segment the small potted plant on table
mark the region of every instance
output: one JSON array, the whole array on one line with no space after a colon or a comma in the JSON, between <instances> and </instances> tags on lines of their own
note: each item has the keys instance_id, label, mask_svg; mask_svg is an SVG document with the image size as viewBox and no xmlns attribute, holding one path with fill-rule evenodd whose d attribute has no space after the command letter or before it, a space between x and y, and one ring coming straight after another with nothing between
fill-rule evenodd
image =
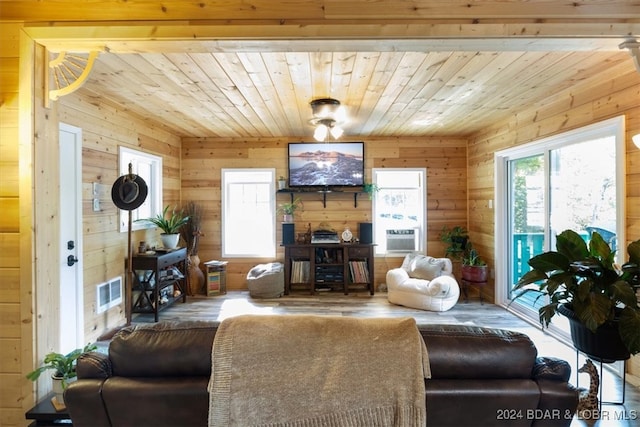
<instances>
[{"instance_id":1,"label":"small potted plant on table","mask_svg":"<svg viewBox=\"0 0 640 427\"><path fill-rule=\"evenodd\" d=\"M164 249L172 249L177 247L180 237L180 228L189 222L189 215L184 215L184 211L178 211L174 208L169 216L166 215L169 209L169 205L167 205L161 214L151 218L137 220L140 221L146 221L152 223L163 231L161 237Z\"/></svg>"},{"instance_id":2,"label":"small potted plant on table","mask_svg":"<svg viewBox=\"0 0 640 427\"><path fill-rule=\"evenodd\" d=\"M93 344L87 344L83 349L75 349L67 354L63 354L54 352L47 354L44 359L43 365L26 375L26 378L32 381L36 381L45 370L53 370L52 378L53 382L53 389L57 403L64 406L63 394L69 382L76 377L76 361L82 354L96 350L98 348Z\"/></svg>"},{"instance_id":3,"label":"small potted plant on table","mask_svg":"<svg viewBox=\"0 0 640 427\"><path fill-rule=\"evenodd\" d=\"M278 214L283 214L283 222L293 222L293 216L296 211L302 211L303 209L302 201L298 197L290 202L280 204L276 212Z\"/></svg>"}]
</instances>

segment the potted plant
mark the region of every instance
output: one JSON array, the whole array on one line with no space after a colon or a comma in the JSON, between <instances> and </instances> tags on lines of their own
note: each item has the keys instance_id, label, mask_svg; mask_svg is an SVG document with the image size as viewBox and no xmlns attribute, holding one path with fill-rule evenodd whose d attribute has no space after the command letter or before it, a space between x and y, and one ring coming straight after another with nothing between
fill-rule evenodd
<instances>
[{"instance_id":1,"label":"potted plant","mask_svg":"<svg viewBox=\"0 0 640 427\"><path fill-rule=\"evenodd\" d=\"M471 243L467 241L465 248L464 254L462 258L462 279L473 282L486 282L488 275L488 267L486 263L479 255L476 249L472 247Z\"/></svg>"},{"instance_id":2,"label":"potted plant","mask_svg":"<svg viewBox=\"0 0 640 427\"><path fill-rule=\"evenodd\" d=\"M468 239L468 231L463 226L456 226L450 229L448 226L444 226L440 234L440 240L448 245L445 250L445 256L450 258L453 260L459 260L463 255Z\"/></svg>"},{"instance_id":3,"label":"potted plant","mask_svg":"<svg viewBox=\"0 0 640 427\"><path fill-rule=\"evenodd\" d=\"M67 386L70 380L76 377L76 360L83 354L97 349L96 345L88 343L83 349L76 349L65 355L60 353L53 352L46 355L43 362L43 365L26 375L26 378L32 381L36 381L45 370L53 370L52 377L53 383L53 387L58 403L63 404L63 393Z\"/></svg>"},{"instance_id":4,"label":"potted plant","mask_svg":"<svg viewBox=\"0 0 640 427\"><path fill-rule=\"evenodd\" d=\"M174 208L169 216L166 215L169 209L169 204L164 209L162 213L154 217L145 219L137 220L140 221L147 221L153 224L162 230L161 238L164 248L171 249L177 247L180 236L180 230L183 225L187 224L189 220L189 216L184 214L182 210L178 211Z\"/></svg>"},{"instance_id":5,"label":"potted plant","mask_svg":"<svg viewBox=\"0 0 640 427\"><path fill-rule=\"evenodd\" d=\"M303 206L302 202L300 198L296 198L290 202L280 204L276 212L278 214L283 214L283 222L292 222L294 213L299 210L301 211L303 210Z\"/></svg>"},{"instance_id":6,"label":"potted plant","mask_svg":"<svg viewBox=\"0 0 640 427\"><path fill-rule=\"evenodd\" d=\"M280 175L278 179L278 190L282 190L286 189L286 179L284 176Z\"/></svg>"},{"instance_id":7,"label":"potted plant","mask_svg":"<svg viewBox=\"0 0 640 427\"><path fill-rule=\"evenodd\" d=\"M539 309L539 318L542 325L547 327L556 312L565 315L570 321L572 341L577 349L599 361L608 362L627 359L632 354L640 353L640 306L636 292L639 288L640 268L640 240L630 243L627 249L630 260L619 268L614 262L615 253L599 233L594 232L588 246L579 234L571 230L566 230L557 236L556 250L540 254L528 260L532 270L523 275L514 288L515 299L530 291L536 291L549 298L548 303Z\"/></svg>"},{"instance_id":8,"label":"potted plant","mask_svg":"<svg viewBox=\"0 0 640 427\"><path fill-rule=\"evenodd\" d=\"M369 198L369 199L373 199L374 194L378 192L379 188L377 184L373 183L367 183L363 184L363 191L368 194Z\"/></svg>"}]
</instances>

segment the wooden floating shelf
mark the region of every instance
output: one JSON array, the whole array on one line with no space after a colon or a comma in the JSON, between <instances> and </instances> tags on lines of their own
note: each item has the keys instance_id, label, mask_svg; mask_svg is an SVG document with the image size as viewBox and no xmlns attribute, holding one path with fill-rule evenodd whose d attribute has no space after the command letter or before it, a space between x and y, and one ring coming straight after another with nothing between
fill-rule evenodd
<instances>
[{"instance_id":1,"label":"wooden floating shelf","mask_svg":"<svg viewBox=\"0 0 640 427\"><path fill-rule=\"evenodd\" d=\"M358 195L362 194L366 194L366 192L359 190L354 191L352 190L307 190L287 189L277 190L278 194L290 194L291 204L294 200L294 195L322 195L323 207L326 209L327 195L346 195L353 196L354 208L357 208Z\"/></svg>"}]
</instances>

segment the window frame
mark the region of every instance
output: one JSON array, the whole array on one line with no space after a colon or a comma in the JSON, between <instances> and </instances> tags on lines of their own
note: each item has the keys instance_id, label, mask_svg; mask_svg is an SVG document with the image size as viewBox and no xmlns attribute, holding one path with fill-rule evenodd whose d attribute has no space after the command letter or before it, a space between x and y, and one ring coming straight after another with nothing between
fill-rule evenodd
<instances>
[{"instance_id":1,"label":"window frame","mask_svg":"<svg viewBox=\"0 0 640 427\"><path fill-rule=\"evenodd\" d=\"M494 152L496 208L494 212L494 224L508 224L509 218L507 209L509 199L507 194L508 172L507 163L512 159L540 153L570 145L585 139L607 136L615 136L616 160L616 190L617 196L616 229L619 245L623 245L626 240L626 205L625 116L618 116L613 118L583 126L569 131L543 138L518 146ZM495 274L495 283L496 303L505 307L511 307L507 283L509 279L508 268L508 258L496 257ZM506 225L502 227L496 226L494 241L495 253L508 253L508 243L509 233ZM553 250L555 243L548 237L545 241L545 250ZM616 256L617 262L621 263L625 251L617 251ZM545 206L545 212L549 211ZM547 223L545 229L549 228Z\"/></svg>"},{"instance_id":2,"label":"window frame","mask_svg":"<svg viewBox=\"0 0 640 427\"><path fill-rule=\"evenodd\" d=\"M427 223L427 168L418 168L372 168L372 182L377 186L378 190L374 195L372 205L372 215L373 239L376 244L374 252L376 257L403 256L409 253L415 252L427 254L427 241L426 237ZM380 221L377 214L379 193L385 189L379 182L379 174L390 173L399 173L397 172L412 173L417 173L419 181L418 187L406 187L409 188L423 188L420 192L421 197L420 204L421 202L420 212L421 220L419 220L417 228L419 232L417 238L418 246L416 250L394 250L390 251L386 249L386 241L383 246L375 240L381 235L381 231L377 229L380 225Z\"/></svg>"},{"instance_id":3,"label":"window frame","mask_svg":"<svg viewBox=\"0 0 640 427\"><path fill-rule=\"evenodd\" d=\"M221 256L224 258L266 258L273 259L276 255L276 221L275 206L276 202L275 198L276 186L276 172L275 168L222 168L220 172L221 176ZM268 248L268 252L262 253L255 253L248 251L245 253L240 253L230 252L227 248L227 234L236 232L227 228L229 223L228 218L234 214L228 211L231 209L228 199L229 195L229 185L242 181L229 181L231 173L238 174L244 176L253 173L264 173L268 175L268 179L260 182L268 184L269 204L268 210L271 216L266 222L273 224L270 236L270 242L264 244L263 247Z\"/></svg>"},{"instance_id":4,"label":"window frame","mask_svg":"<svg viewBox=\"0 0 640 427\"><path fill-rule=\"evenodd\" d=\"M119 228L120 232L128 232L128 216L130 211L132 221L131 230L139 230L153 228L156 226L148 221L137 221L140 219L154 217L162 213L163 207L163 182L162 178L163 162L163 157L122 146L119 146L119 171L121 176L129 173L128 165L131 163L133 173L141 176L144 180L147 186L148 190L147 198L143 204L149 206L150 210L150 214L141 218L141 213L140 208L129 211L119 209ZM150 173L148 177L138 173L140 164L148 165Z\"/></svg>"}]
</instances>

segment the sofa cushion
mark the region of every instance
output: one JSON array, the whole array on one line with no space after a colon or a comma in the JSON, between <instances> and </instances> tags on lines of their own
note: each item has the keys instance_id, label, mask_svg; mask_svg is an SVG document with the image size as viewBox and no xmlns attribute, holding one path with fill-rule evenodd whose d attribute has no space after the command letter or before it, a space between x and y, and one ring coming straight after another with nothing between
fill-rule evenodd
<instances>
[{"instance_id":1,"label":"sofa cushion","mask_svg":"<svg viewBox=\"0 0 640 427\"><path fill-rule=\"evenodd\" d=\"M528 379L493 379L489 380L481 379L431 379L426 382L427 427L468 427L507 426L512 427L523 426L531 426L533 415L529 415L538 407L540 392L536 383ZM551 424L545 425L557 425L562 423Z\"/></svg>"},{"instance_id":2,"label":"sofa cushion","mask_svg":"<svg viewBox=\"0 0 640 427\"><path fill-rule=\"evenodd\" d=\"M432 325L420 325L419 329L427 346L433 379L527 379L531 378L537 355L537 349L529 337L519 332L497 329L460 325ZM496 363L507 359L510 363Z\"/></svg>"},{"instance_id":3,"label":"sofa cushion","mask_svg":"<svg viewBox=\"0 0 640 427\"><path fill-rule=\"evenodd\" d=\"M105 382L102 391L103 398L112 426L149 427L186 427L207 426L207 420L209 400L207 389L209 377L205 376L187 377L178 377L138 378L132 377L115 377Z\"/></svg>"},{"instance_id":4,"label":"sofa cushion","mask_svg":"<svg viewBox=\"0 0 640 427\"><path fill-rule=\"evenodd\" d=\"M162 322L150 325L146 324L127 327L116 333L109 346L109 355L114 376L135 377L209 376L211 372L211 358L212 344L217 328L218 322L196 321L177 321L175 322Z\"/></svg>"},{"instance_id":5,"label":"sofa cushion","mask_svg":"<svg viewBox=\"0 0 640 427\"><path fill-rule=\"evenodd\" d=\"M402 268L406 270L410 277L426 280L432 280L435 278L440 276L445 266L443 260L420 254L412 253L406 255L402 265Z\"/></svg>"},{"instance_id":6,"label":"sofa cushion","mask_svg":"<svg viewBox=\"0 0 640 427\"><path fill-rule=\"evenodd\" d=\"M414 269L410 272L410 276L421 279L428 280L432 280L440 276L444 267L444 263L442 261L429 256L422 257L418 257L415 262Z\"/></svg>"}]
</instances>

